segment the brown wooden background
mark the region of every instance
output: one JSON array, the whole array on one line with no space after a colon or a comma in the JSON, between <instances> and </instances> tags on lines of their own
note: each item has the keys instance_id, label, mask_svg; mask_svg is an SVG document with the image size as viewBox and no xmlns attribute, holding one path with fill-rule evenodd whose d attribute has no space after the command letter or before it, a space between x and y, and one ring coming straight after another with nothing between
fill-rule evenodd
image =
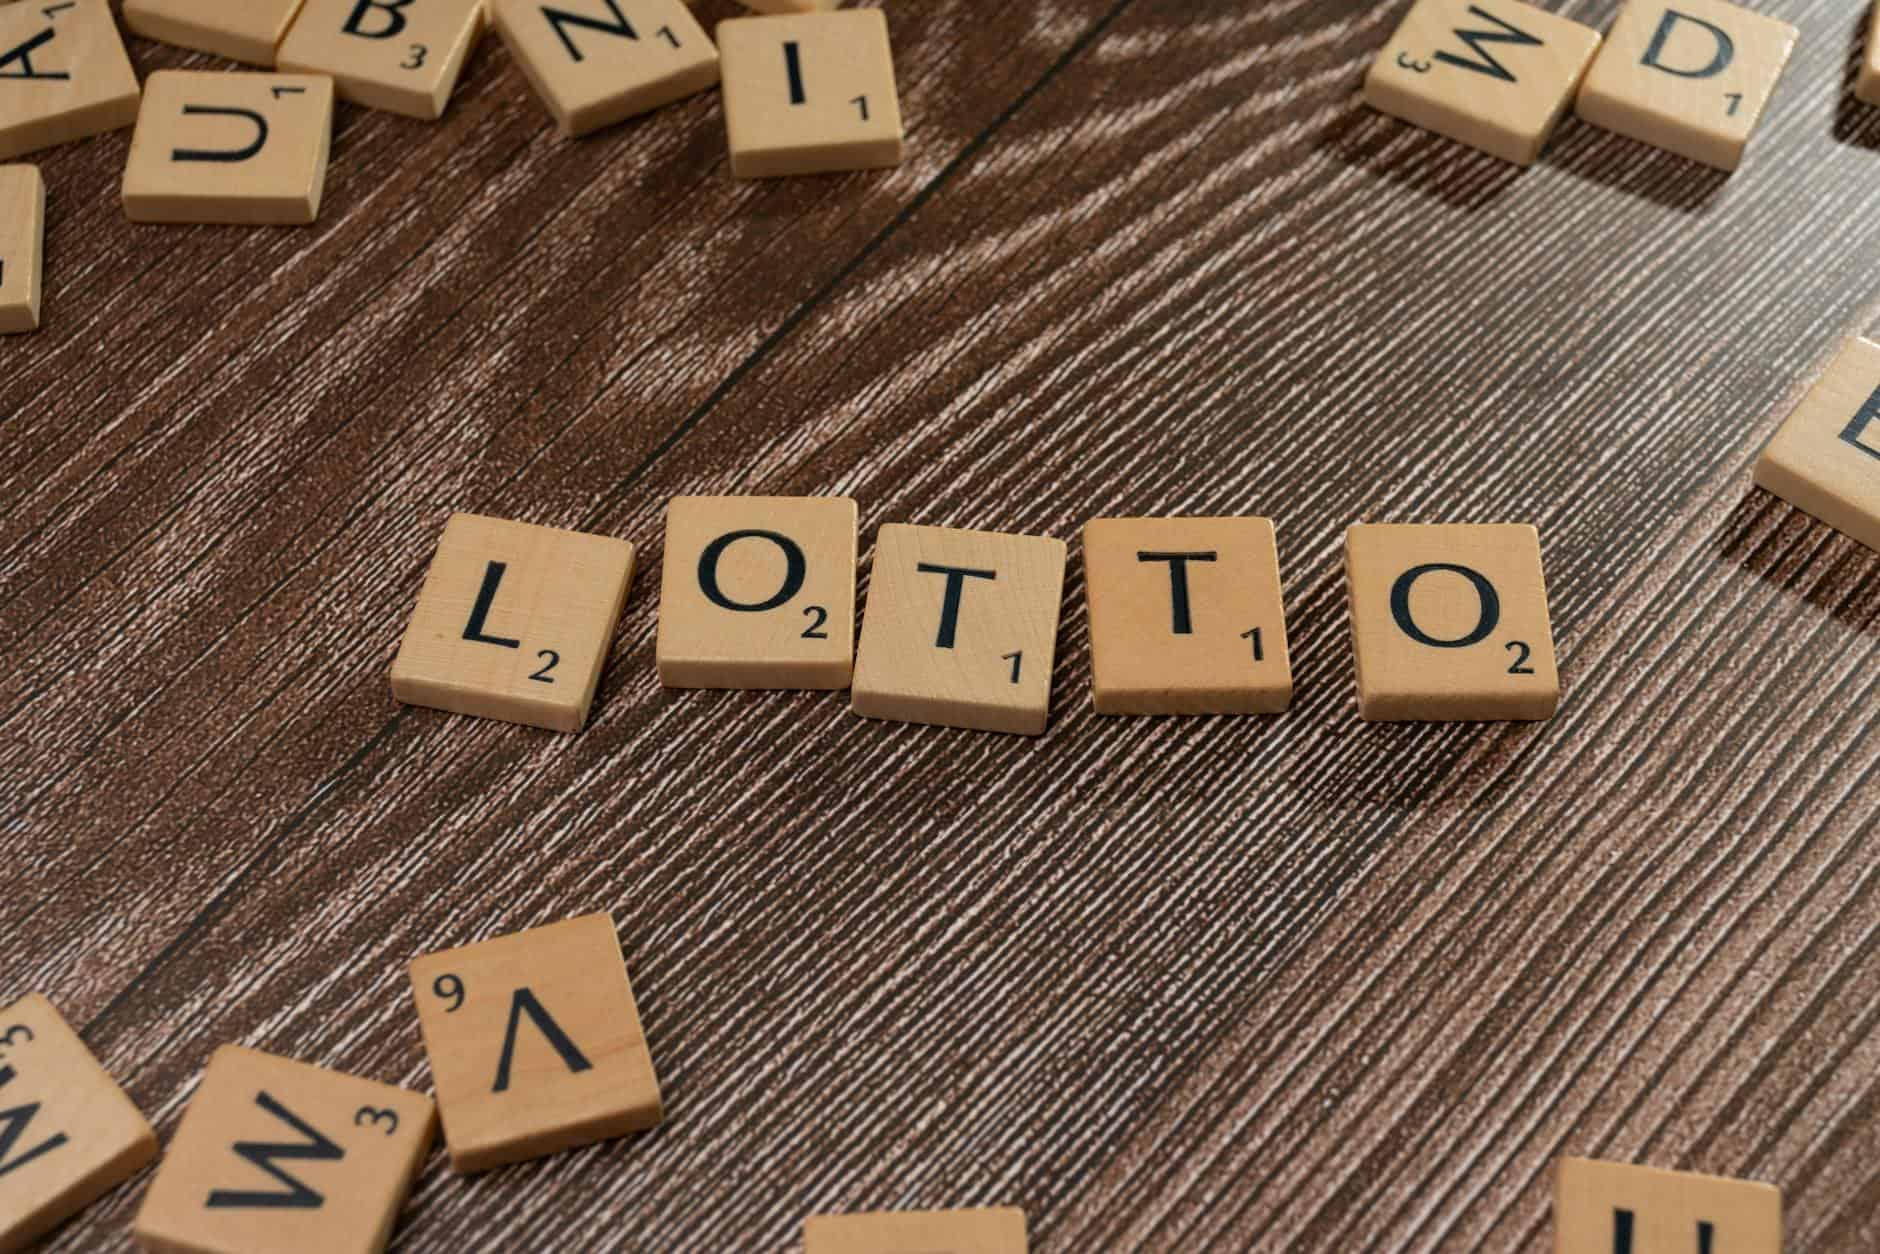
<instances>
[{"instance_id":1,"label":"brown wooden background","mask_svg":"<svg viewBox=\"0 0 1880 1254\"><path fill-rule=\"evenodd\" d=\"M46 990L167 1135L213 1046L229 1040L428 1089L403 963L418 953L603 907L616 914L671 1110L660 1131L465 1181L434 1157L397 1231L403 1250L787 1250L814 1209L1015 1202L1044 1250L1547 1250L1552 1160L1566 1151L1769 1179L1785 1190L1791 1251L1873 1252L1880 1233L1880 559L1749 487L1751 460L1821 356L1873 320L1880 273L1880 115L1849 95L1863 4L1768 0L1803 39L1745 170L1728 179L1569 120L1541 166L1523 173L1366 112L1354 91L1404 5L1340 0L923 0L890 6L911 158L890 173L739 185L728 178L715 94L580 142L561 142L499 44L486 39L441 125L342 108L323 218L305 231L131 227L116 204L127 133L42 155L51 195L47 329L0 345L0 856L1 996ZM664 693L652 660L663 505L678 492L849 492L862 503L865 552L883 520L1075 534L1093 515L1254 510L1279 520L1299 699L1276 720L1100 720L1089 713L1084 594L1074 551L1050 734L1040 741L860 721L834 696ZM589 728L572 739L394 705L386 672L443 520L461 508L623 536L642 565ZM1366 726L1356 719L1339 546L1355 520L1531 520L1542 528L1568 700L1549 725ZM64 1229L56 1250L123 1249L141 1178ZM139 70L214 62L133 40ZM1613 3L1558 6L1603 28Z\"/></svg>"}]
</instances>

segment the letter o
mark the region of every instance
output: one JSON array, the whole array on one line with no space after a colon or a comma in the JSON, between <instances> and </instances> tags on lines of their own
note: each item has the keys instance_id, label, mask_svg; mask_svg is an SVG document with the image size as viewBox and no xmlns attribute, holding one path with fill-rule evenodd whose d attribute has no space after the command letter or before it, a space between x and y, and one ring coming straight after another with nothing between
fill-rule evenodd
<instances>
[{"instance_id":1,"label":"letter o","mask_svg":"<svg viewBox=\"0 0 1880 1254\"><path fill-rule=\"evenodd\" d=\"M801 591L807 576L807 560L800 547L786 536L765 530L750 529L731 532L717 538L702 552L698 566L698 581L705 596L718 607L737 612L760 613L781 607L789 602ZM733 601L723 593L717 578L717 568L722 555L733 544L744 539L762 539L777 545L785 556L786 570L782 586L774 596L760 603L744 603Z\"/></svg>"},{"instance_id":2,"label":"letter o","mask_svg":"<svg viewBox=\"0 0 1880 1254\"><path fill-rule=\"evenodd\" d=\"M1499 625L1500 609L1499 597L1493 585L1485 576L1468 567L1449 563L1432 563L1417 566L1403 573L1392 586L1390 597L1391 613L1399 628L1412 639L1423 645L1439 648L1465 648L1484 641ZM1471 632L1459 638L1446 640L1430 636L1415 623L1410 610L1410 594L1417 580L1428 573L1447 572L1458 574L1470 581L1480 599L1481 611L1477 625Z\"/></svg>"}]
</instances>

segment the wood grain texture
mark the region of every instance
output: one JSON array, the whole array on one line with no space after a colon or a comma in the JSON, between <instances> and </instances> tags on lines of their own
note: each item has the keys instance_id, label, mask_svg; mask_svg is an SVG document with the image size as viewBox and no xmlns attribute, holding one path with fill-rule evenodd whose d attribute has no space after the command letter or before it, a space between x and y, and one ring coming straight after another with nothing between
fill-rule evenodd
<instances>
[{"instance_id":1,"label":"wood grain texture","mask_svg":"<svg viewBox=\"0 0 1880 1254\"><path fill-rule=\"evenodd\" d=\"M1822 0L1780 4L1802 39L1743 170L1730 179L1568 119L1538 166L1524 172L1365 111L1354 94L1403 4L934 0L889 11L909 137L907 162L881 174L743 184L729 179L715 93L578 143L562 142L498 43L485 39L439 125L341 108L323 218L303 232L129 226L115 203L127 135L49 152L46 329L0 349L0 841L5 988L48 990L167 1138L214 1046L230 1040L407 1087L429 1083L402 972L411 956L598 909L615 913L669 1111L655 1132L462 1181L434 1155L394 1240L402 1250L790 1250L813 1211L1020 1204L1041 1250L1547 1249L1553 1159L1566 1152L1761 1179L1782 1187L1792 1251L1880 1248L1880 558L1749 486L1754 455L1839 339L1876 321L1880 113L1852 101L1865 16ZM1081 556L1073 549L1050 732L1040 741L860 721L828 694L665 692L653 666L661 515L677 493L844 493L861 503L864 562L884 520L1063 536L1104 514L1257 514L1277 519L1297 696L1280 719L1103 719L1091 714ZM394 706L385 675L443 520L456 509L623 537L643 556L589 728L575 739ZM1532 520L1542 531L1565 701L1545 725L1365 726L1357 720L1339 544L1357 520ZM64 1228L54 1250L125 1249L139 1181ZM132 40L140 72L210 61ZM1558 10L1604 28L1615 6L1600 0Z\"/></svg>"}]
</instances>

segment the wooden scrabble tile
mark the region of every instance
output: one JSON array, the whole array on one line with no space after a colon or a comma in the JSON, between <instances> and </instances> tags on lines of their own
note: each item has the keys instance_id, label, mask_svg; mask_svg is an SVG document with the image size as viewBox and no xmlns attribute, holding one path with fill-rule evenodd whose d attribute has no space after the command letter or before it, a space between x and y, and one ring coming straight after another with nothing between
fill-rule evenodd
<instances>
[{"instance_id":1,"label":"wooden scrabble tile","mask_svg":"<svg viewBox=\"0 0 1880 1254\"><path fill-rule=\"evenodd\" d=\"M166 0L125 0L123 8L125 24L135 33L146 38L263 67L275 66L277 49L300 8L303 0Z\"/></svg>"},{"instance_id":2,"label":"wooden scrabble tile","mask_svg":"<svg viewBox=\"0 0 1880 1254\"><path fill-rule=\"evenodd\" d=\"M903 151L903 128L885 15L877 9L731 19L720 23L717 32L724 63L724 107L732 171L740 179L881 168L899 164Z\"/></svg>"},{"instance_id":3,"label":"wooden scrabble tile","mask_svg":"<svg viewBox=\"0 0 1880 1254\"><path fill-rule=\"evenodd\" d=\"M1052 538L892 524L880 527L852 686L852 710L865 717L1035 735L1046 729L1067 546Z\"/></svg>"},{"instance_id":4,"label":"wooden scrabble tile","mask_svg":"<svg viewBox=\"0 0 1880 1254\"><path fill-rule=\"evenodd\" d=\"M1274 526L1267 518L1110 518L1090 521L1084 532L1095 709L1102 714L1246 714L1282 712L1291 702L1292 688Z\"/></svg>"},{"instance_id":5,"label":"wooden scrabble tile","mask_svg":"<svg viewBox=\"0 0 1880 1254\"><path fill-rule=\"evenodd\" d=\"M134 222L292 225L312 223L318 215L325 181L333 119L333 82L328 77L249 73L161 71L149 76L121 190L126 215Z\"/></svg>"},{"instance_id":6,"label":"wooden scrabble tile","mask_svg":"<svg viewBox=\"0 0 1880 1254\"><path fill-rule=\"evenodd\" d=\"M45 997L30 995L0 1010L0 1254L25 1250L47 1232L128 1178L156 1156L159 1144L150 1125Z\"/></svg>"},{"instance_id":7,"label":"wooden scrabble tile","mask_svg":"<svg viewBox=\"0 0 1880 1254\"><path fill-rule=\"evenodd\" d=\"M1361 716L1373 720L1528 720L1550 718L1558 705L1559 687L1537 530L1527 525L1360 525L1347 532L1346 556Z\"/></svg>"},{"instance_id":8,"label":"wooden scrabble tile","mask_svg":"<svg viewBox=\"0 0 1880 1254\"><path fill-rule=\"evenodd\" d=\"M1659 1251L1726 1254L1782 1254L1781 1196L1777 1189L1767 1184L1570 1157L1559 1161L1556 1178L1555 1254L1655 1254Z\"/></svg>"},{"instance_id":9,"label":"wooden scrabble tile","mask_svg":"<svg viewBox=\"0 0 1880 1254\"><path fill-rule=\"evenodd\" d=\"M0 334L27 332L39 327L43 281L43 244L45 213L45 185L38 169L30 165L0 165Z\"/></svg>"},{"instance_id":10,"label":"wooden scrabble tile","mask_svg":"<svg viewBox=\"0 0 1880 1254\"><path fill-rule=\"evenodd\" d=\"M468 55L483 29L483 0L406 0L402 5L362 4L357 0L308 0L279 49L278 63L282 71L331 75L340 99L429 121L442 116Z\"/></svg>"},{"instance_id":11,"label":"wooden scrabble tile","mask_svg":"<svg viewBox=\"0 0 1880 1254\"><path fill-rule=\"evenodd\" d=\"M657 652L660 681L671 688L842 689L849 685L853 661L857 551L857 506L848 498L678 497L668 509Z\"/></svg>"},{"instance_id":12,"label":"wooden scrabble tile","mask_svg":"<svg viewBox=\"0 0 1880 1254\"><path fill-rule=\"evenodd\" d=\"M951 1210L881 1212L810 1216L804 1225L804 1254L1027 1254L1029 1247L1025 1212L1015 1208L972 1208Z\"/></svg>"},{"instance_id":13,"label":"wooden scrabble tile","mask_svg":"<svg viewBox=\"0 0 1880 1254\"><path fill-rule=\"evenodd\" d=\"M489 0L492 21L518 65L557 122L560 135L575 138L674 102L720 82L719 53L682 0L517 0Z\"/></svg>"},{"instance_id":14,"label":"wooden scrabble tile","mask_svg":"<svg viewBox=\"0 0 1880 1254\"><path fill-rule=\"evenodd\" d=\"M1367 73L1363 98L1372 108L1516 164L1531 165L1571 103L1601 41L1598 34L1587 27L1516 0L1418 0Z\"/></svg>"},{"instance_id":15,"label":"wooden scrabble tile","mask_svg":"<svg viewBox=\"0 0 1880 1254\"><path fill-rule=\"evenodd\" d=\"M1579 90L1575 112L1592 124L1722 170L1734 170L1793 50L1798 31L1787 23L1720 0L1628 0Z\"/></svg>"},{"instance_id":16,"label":"wooden scrabble tile","mask_svg":"<svg viewBox=\"0 0 1880 1254\"><path fill-rule=\"evenodd\" d=\"M603 912L419 958L410 964L409 972L454 1170L477 1172L653 1127L663 1120L662 1100L613 921Z\"/></svg>"},{"instance_id":17,"label":"wooden scrabble tile","mask_svg":"<svg viewBox=\"0 0 1880 1254\"><path fill-rule=\"evenodd\" d=\"M1855 93L1857 99L1869 104L1880 105L1880 0L1875 0L1869 20L1867 39L1856 82Z\"/></svg>"},{"instance_id":18,"label":"wooden scrabble tile","mask_svg":"<svg viewBox=\"0 0 1880 1254\"><path fill-rule=\"evenodd\" d=\"M448 521L391 671L394 698L406 703L560 731L577 731L584 725L631 582L635 557L633 546L617 539L467 514L454 514Z\"/></svg>"},{"instance_id":19,"label":"wooden scrabble tile","mask_svg":"<svg viewBox=\"0 0 1880 1254\"><path fill-rule=\"evenodd\" d=\"M1754 482L1875 551L1880 551L1880 346L1857 337L1846 345L1766 447L1755 468Z\"/></svg>"},{"instance_id":20,"label":"wooden scrabble tile","mask_svg":"<svg viewBox=\"0 0 1880 1254\"><path fill-rule=\"evenodd\" d=\"M154 1177L132 1228L140 1247L161 1254L370 1254L385 1248L398 1215L429 1152L435 1128L435 1104L425 1095L230 1044L217 1049Z\"/></svg>"},{"instance_id":21,"label":"wooden scrabble tile","mask_svg":"<svg viewBox=\"0 0 1880 1254\"><path fill-rule=\"evenodd\" d=\"M0 160L131 125L138 117L139 86L107 0L39 0L0 7Z\"/></svg>"}]
</instances>

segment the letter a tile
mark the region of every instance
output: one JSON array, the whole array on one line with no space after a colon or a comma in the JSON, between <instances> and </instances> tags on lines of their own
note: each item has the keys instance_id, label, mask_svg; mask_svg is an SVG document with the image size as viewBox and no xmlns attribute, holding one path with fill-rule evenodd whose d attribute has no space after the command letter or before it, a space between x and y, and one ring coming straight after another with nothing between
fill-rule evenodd
<instances>
[{"instance_id":1,"label":"letter a tile","mask_svg":"<svg viewBox=\"0 0 1880 1254\"><path fill-rule=\"evenodd\" d=\"M1090 620L1094 707L1102 714L1249 714L1282 712L1291 702L1292 686L1274 528L1267 518L1121 518L1092 520L1085 528L1084 546Z\"/></svg>"},{"instance_id":2,"label":"letter a tile","mask_svg":"<svg viewBox=\"0 0 1880 1254\"><path fill-rule=\"evenodd\" d=\"M1797 42L1796 27L1721 0L1630 0L1621 11L1579 91L1575 112L1589 123L1722 170L1734 171Z\"/></svg>"},{"instance_id":3,"label":"letter a tile","mask_svg":"<svg viewBox=\"0 0 1880 1254\"><path fill-rule=\"evenodd\" d=\"M878 8L736 19L721 22L716 30L724 63L724 106L732 171L740 179L882 168L899 164L903 151L903 129L886 18Z\"/></svg>"},{"instance_id":4,"label":"letter a tile","mask_svg":"<svg viewBox=\"0 0 1880 1254\"><path fill-rule=\"evenodd\" d=\"M857 545L857 506L847 498L682 497L672 500L668 512L657 652L661 682L670 688L839 689L848 687L853 663Z\"/></svg>"},{"instance_id":5,"label":"letter a tile","mask_svg":"<svg viewBox=\"0 0 1880 1254\"><path fill-rule=\"evenodd\" d=\"M1844 347L1765 449L1756 466L1754 480L1760 486L1880 553L1880 345L1856 338Z\"/></svg>"},{"instance_id":6,"label":"letter a tile","mask_svg":"<svg viewBox=\"0 0 1880 1254\"><path fill-rule=\"evenodd\" d=\"M811 1216L804 1225L804 1254L1027 1254L1029 1247L1025 1214L1016 1208L968 1208L953 1210L878 1212Z\"/></svg>"},{"instance_id":7,"label":"letter a tile","mask_svg":"<svg viewBox=\"0 0 1880 1254\"><path fill-rule=\"evenodd\" d=\"M478 1172L651 1128L663 1119L660 1091L612 918L603 912L419 958L408 968L453 1168L460 1173Z\"/></svg>"},{"instance_id":8,"label":"letter a tile","mask_svg":"<svg viewBox=\"0 0 1880 1254\"><path fill-rule=\"evenodd\" d=\"M40 1237L135 1173L157 1155L158 1141L148 1123L48 1000L33 994L0 1010L0 1254L26 1250Z\"/></svg>"},{"instance_id":9,"label":"letter a tile","mask_svg":"<svg viewBox=\"0 0 1880 1254\"><path fill-rule=\"evenodd\" d=\"M1558 706L1559 688L1538 535L1534 526L1510 525L1356 525L1347 532L1346 557L1361 716L1373 720L1532 720L1549 718Z\"/></svg>"},{"instance_id":10,"label":"letter a tile","mask_svg":"<svg viewBox=\"0 0 1880 1254\"><path fill-rule=\"evenodd\" d=\"M1555 1254L1704 1254L1782 1254L1782 1200L1777 1188L1761 1183L1571 1157L1559 1161L1556 1179Z\"/></svg>"},{"instance_id":11,"label":"letter a tile","mask_svg":"<svg viewBox=\"0 0 1880 1254\"><path fill-rule=\"evenodd\" d=\"M566 137L578 137L695 94L720 82L719 53L683 0L517 0L490 0L491 18L504 43Z\"/></svg>"},{"instance_id":12,"label":"letter a tile","mask_svg":"<svg viewBox=\"0 0 1880 1254\"><path fill-rule=\"evenodd\" d=\"M323 194L333 120L333 81L323 76L161 70L149 77L124 177L122 195L126 215L134 222L260 225L303 225L316 220Z\"/></svg>"},{"instance_id":13,"label":"letter a tile","mask_svg":"<svg viewBox=\"0 0 1880 1254\"><path fill-rule=\"evenodd\" d=\"M482 30L484 0L405 0L398 4L361 4L359 0L309 0L279 48L278 63L282 71L332 76L340 99L425 120L441 118L467 57Z\"/></svg>"},{"instance_id":14,"label":"letter a tile","mask_svg":"<svg viewBox=\"0 0 1880 1254\"><path fill-rule=\"evenodd\" d=\"M1033 735L1046 731L1067 547L1056 539L920 526L884 525L879 532L852 687L852 710L863 717Z\"/></svg>"},{"instance_id":15,"label":"letter a tile","mask_svg":"<svg viewBox=\"0 0 1880 1254\"><path fill-rule=\"evenodd\" d=\"M401 702L565 732L578 731L585 723L632 578L635 550L623 540L459 513L448 522L391 672L394 697Z\"/></svg>"},{"instance_id":16,"label":"letter a tile","mask_svg":"<svg viewBox=\"0 0 1880 1254\"><path fill-rule=\"evenodd\" d=\"M275 65L276 51L303 1L299 0L125 0L123 11L126 25L135 33L149 39L205 52L253 65L268 67Z\"/></svg>"},{"instance_id":17,"label":"letter a tile","mask_svg":"<svg viewBox=\"0 0 1880 1254\"><path fill-rule=\"evenodd\" d=\"M161 1254L374 1254L385 1249L398 1215L431 1148L435 1125L435 1103L421 1094L234 1045L217 1049L155 1175L134 1224L133 1233L141 1248Z\"/></svg>"},{"instance_id":18,"label":"letter a tile","mask_svg":"<svg viewBox=\"0 0 1880 1254\"><path fill-rule=\"evenodd\" d=\"M1363 98L1372 108L1519 165L1532 164L1569 106L1601 40L1597 33L1587 27L1516 0L1418 0L1367 74Z\"/></svg>"},{"instance_id":19,"label":"letter a tile","mask_svg":"<svg viewBox=\"0 0 1880 1254\"><path fill-rule=\"evenodd\" d=\"M134 124L138 116L139 86L107 0L56 0L46 3L24 3L0 6L0 161Z\"/></svg>"},{"instance_id":20,"label":"letter a tile","mask_svg":"<svg viewBox=\"0 0 1880 1254\"><path fill-rule=\"evenodd\" d=\"M38 168L30 165L0 166L0 334L28 332L39 327L42 297L45 185Z\"/></svg>"}]
</instances>

